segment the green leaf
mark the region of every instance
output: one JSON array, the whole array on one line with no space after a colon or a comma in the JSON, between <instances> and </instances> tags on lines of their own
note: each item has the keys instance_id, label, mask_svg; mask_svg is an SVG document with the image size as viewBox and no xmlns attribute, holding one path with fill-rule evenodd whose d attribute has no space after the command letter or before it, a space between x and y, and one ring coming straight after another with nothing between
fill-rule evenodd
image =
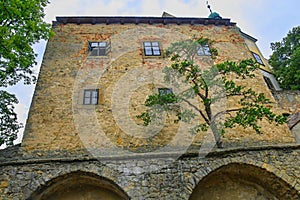
<instances>
[{"instance_id":1,"label":"green leaf","mask_svg":"<svg viewBox=\"0 0 300 200\"><path fill-rule=\"evenodd\" d=\"M300 33L300 26L293 28L287 35L287 36L283 38L281 42L277 42L271 43L271 48L273 52L270 57L269 62L273 69L274 74L280 85L283 89L290 90L300 90Z\"/></svg>"}]
</instances>

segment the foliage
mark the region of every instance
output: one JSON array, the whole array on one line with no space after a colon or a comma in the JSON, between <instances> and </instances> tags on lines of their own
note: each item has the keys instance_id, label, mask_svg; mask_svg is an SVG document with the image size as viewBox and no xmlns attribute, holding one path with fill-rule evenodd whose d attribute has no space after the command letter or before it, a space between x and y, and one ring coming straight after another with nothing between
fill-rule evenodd
<instances>
[{"instance_id":1,"label":"foliage","mask_svg":"<svg viewBox=\"0 0 300 200\"><path fill-rule=\"evenodd\" d=\"M145 126L156 120L157 115L163 113L162 110L175 112L177 118L173 121L176 123L180 121L189 122L197 115L201 116L202 120L198 125L191 130L194 133L201 131L206 131L211 128L218 147L222 147L221 135L225 133L225 128L232 128L238 125L245 128L249 127L254 129L257 133L261 133L261 128L257 123L264 118L276 124L281 124L286 121L285 117L273 113L266 105L270 102L263 93L257 93L252 89L238 84L232 80L232 76L238 80L250 79L255 77L254 71L258 69L259 65L251 59L243 60L239 62L228 61L214 65L209 69L202 69L195 61L198 46L210 41L206 39L199 39L195 41L189 40L173 43L166 53L170 59L172 64L164 68L165 80L170 83L175 84L179 79L184 81L190 85L189 89L183 91L177 94L169 94L166 96L159 94L150 95L144 104L149 108L146 111L137 117L143 120ZM227 108L224 105L221 110L214 111L212 107L228 98L235 98L237 103L235 108ZM185 102L191 109L179 109L175 105ZM192 103L191 99L199 99L202 106ZM211 48L213 58L217 56L216 49Z\"/></svg>"},{"instance_id":2,"label":"foliage","mask_svg":"<svg viewBox=\"0 0 300 200\"><path fill-rule=\"evenodd\" d=\"M1 10L0 17L0 32L1 36L0 41L0 87L3 88L14 85L20 81L22 81L26 84L34 83L36 79L34 75L33 68L36 64L35 58L36 56L32 48L33 44L42 39L48 39L52 33L50 25L45 23L43 20L44 14L44 8L47 4L49 0L1 0L0 3ZM16 115L13 110L13 104L18 102L15 96L4 91L1 91L0 100L1 104L0 111L1 122L0 137L0 145L4 143L8 144L12 144L12 141L16 138L16 134L21 126L18 124Z\"/></svg>"},{"instance_id":3,"label":"foliage","mask_svg":"<svg viewBox=\"0 0 300 200\"><path fill-rule=\"evenodd\" d=\"M0 91L0 100L1 98L0 105L0 111L1 109L0 117L0 121L1 125L0 130L1 134L0 135L0 144L4 143L8 145L12 145L14 140L16 139L16 133L19 131L17 130L23 126L17 123L17 116L15 112L14 111L14 104L18 103L18 101L15 96L5 91Z\"/></svg>"},{"instance_id":4,"label":"foliage","mask_svg":"<svg viewBox=\"0 0 300 200\"><path fill-rule=\"evenodd\" d=\"M283 89L294 90L300 90L300 26L293 28L281 42L271 43L271 49L274 51L269 60L269 62L273 68L275 76Z\"/></svg>"}]
</instances>

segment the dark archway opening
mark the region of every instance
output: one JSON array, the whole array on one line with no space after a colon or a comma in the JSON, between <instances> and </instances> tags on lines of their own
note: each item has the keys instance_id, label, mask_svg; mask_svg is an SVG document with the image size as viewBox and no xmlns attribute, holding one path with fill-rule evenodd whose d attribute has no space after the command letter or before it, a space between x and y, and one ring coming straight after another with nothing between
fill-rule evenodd
<instances>
[{"instance_id":1,"label":"dark archway opening","mask_svg":"<svg viewBox=\"0 0 300 200\"><path fill-rule=\"evenodd\" d=\"M281 199L299 199L299 197L296 190L280 178L273 174L261 168L251 165L234 163L219 168L209 174L201 180L194 190L189 200L213 200L217 199L228 200L237 199L241 200L246 199L256 200Z\"/></svg>"},{"instance_id":2,"label":"dark archway opening","mask_svg":"<svg viewBox=\"0 0 300 200\"><path fill-rule=\"evenodd\" d=\"M111 181L107 179L98 176L92 173L80 172L74 172L76 173L67 174L56 178L48 182L44 185L40 187L37 191L33 193L29 200L83 200L126 200L130 199L124 191L118 186Z\"/></svg>"}]
</instances>

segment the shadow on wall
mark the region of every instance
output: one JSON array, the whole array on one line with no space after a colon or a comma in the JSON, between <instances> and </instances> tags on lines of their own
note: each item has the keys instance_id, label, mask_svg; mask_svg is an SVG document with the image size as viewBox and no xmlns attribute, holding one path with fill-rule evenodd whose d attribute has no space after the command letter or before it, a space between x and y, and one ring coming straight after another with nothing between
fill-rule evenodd
<instances>
[{"instance_id":1,"label":"shadow on wall","mask_svg":"<svg viewBox=\"0 0 300 200\"><path fill-rule=\"evenodd\" d=\"M283 90L281 91L272 91L273 95L279 106L289 118L288 119L288 125L291 131L295 136L296 142L300 144L300 91L298 90L288 91L290 90Z\"/></svg>"},{"instance_id":2,"label":"shadow on wall","mask_svg":"<svg viewBox=\"0 0 300 200\"><path fill-rule=\"evenodd\" d=\"M300 91L296 90L292 91L284 90L280 91L272 91L274 97L280 107L288 112L288 113L293 114L299 112L300 112Z\"/></svg>"},{"instance_id":3,"label":"shadow on wall","mask_svg":"<svg viewBox=\"0 0 300 200\"><path fill-rule=\"evenodd\" d=\"M298 113L293 114L290 116L289 117L288 121L288 125L290 129L295 136L296 142L299 143L300 143L300 112L296 112Z\"/></svg>"}]
</instances>

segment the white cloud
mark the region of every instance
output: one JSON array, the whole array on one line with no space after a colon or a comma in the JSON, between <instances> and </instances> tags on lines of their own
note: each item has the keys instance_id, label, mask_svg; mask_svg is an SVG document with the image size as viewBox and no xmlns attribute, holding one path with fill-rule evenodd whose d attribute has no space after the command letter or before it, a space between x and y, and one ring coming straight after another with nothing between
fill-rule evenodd
<instances>
[{"instance_id":1,"label":"white cloud","mask_svg":"<svg viewBox=\"0 0 300 200\"><path fill-rule=\"evenodd\" d=\"M83 15L96 16L111 16L113 12L114 15L120 15L122 10L127 7L127 10L128 8L127 12L130 12L131 8L130 8L126 6L131 2L128 0L121 0L107 1L103 1L87 0L89 1L84 1L85 6L84 4L83 8L80 13Z\"/></svg>"},{"instance_id":2,"label":"white cloud","mask_svg":"<svg viewBox=\"0 0 300 200\"><path fill-rule=\"evenodd\" d=\"M202 9L200 5L199 1L190 1L188 4L184 2L186 1L180 0L175 0L171 1L162 1L163 3L163 9L172 13L176 16L185 17L207 17L207 13L206 9Z\"/></svg>"},{"instance_id":3,"label":"white cloud","mask_svg":"<svg viewBox=\"0 0 300 200\"><path fill-rule=\"evenodd\" d=\"M59 15L60 16L75 15L80 12L81 6L80 7L82 0L52 0L48 6L46 7L45 12L46 13L45 20L48 22L55 20L55 16Z\"/></svg>"},{"instance_id":4,"label":"white cloud","mask_svg":"<svg viewBox=\"0 0 300 200\"><path fill-rule=\"evenodd\" d=\"M162 14L161 10L163 9L160 4L163 2L159 0L144 0L142 3L141 7L140 14L144 14L144 16L160 16Z\"/></svg>"},{"instance_id":5,"label":"white cloud","mask_svg":"<svg viewBox=\"0 0 300 200\"><path fill-rule=\"evenodd\" d=\"M45 8L46 14L46 22L50 22L55 19L56 16L104 16L127 15L131 15L131 16L135 14L135 6L128 7L127 5L134 5L136 1L128 0L116 0L110 1L104 0L100 1L96 0L63 0L65 1L57 0L52 0L50 4Z\"/></svg>"},{"instance_id":6,"label":"white cloud","mask_svg":"<svg viewBox=\"0 0 300 200\"><path fill-rule=\"evenodd\" d=\"M28 113L28 109L29 109L27 105L23 103L20 103L15 106L15 111L18 115L18 122L23 123L21 124L25 125ZM18 135L18 139L14 141L14 144L22 143L21 142L23 136L24 128L23 128L21 129L20 129L18 134L16 135Z\"/></svg>"}]
</instances>

